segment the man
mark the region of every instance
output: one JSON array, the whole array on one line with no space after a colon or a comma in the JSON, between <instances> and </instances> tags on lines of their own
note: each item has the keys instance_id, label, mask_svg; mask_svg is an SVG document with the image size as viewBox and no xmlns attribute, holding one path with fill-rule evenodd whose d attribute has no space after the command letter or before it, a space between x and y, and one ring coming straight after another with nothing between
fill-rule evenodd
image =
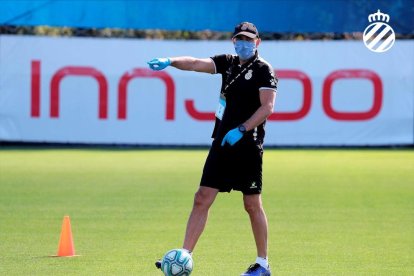
<instances>
[{"instance_id":1,"label":"man","mask_svg":"<svg viewBox=\"0 0 414 276\"><path fill-rule=\"evenodd\" d=\"M263 142L265 134L264 128L267 117L273 112L277 86L277 80L274 75L272 67L258 55L257 49L261 42L257 28L252 23L243 22L235 27L232 39L237 55L218 55L211 58L200 59L191 57L156 58L148 62L150 68L154 70L162 70L168 66L172 66L182 70L202 72L214 74L218 73L222 75L222 84L219 103L216 113L215 125L212 136L213 142L204 166L199 188L195 195L193 207L187 225L183 248L191 253L204 229L208 217L209 209L219 192L229 192L234 189L242 192L245 209L249 215L257 249L257 260L241 275L271 275L270 269L267 257L267 234L268 230L267 219L262 204L261 196L262 186L262 168ZM156 262L157 268L161 263Z\"/></svg>"}]
</instances>

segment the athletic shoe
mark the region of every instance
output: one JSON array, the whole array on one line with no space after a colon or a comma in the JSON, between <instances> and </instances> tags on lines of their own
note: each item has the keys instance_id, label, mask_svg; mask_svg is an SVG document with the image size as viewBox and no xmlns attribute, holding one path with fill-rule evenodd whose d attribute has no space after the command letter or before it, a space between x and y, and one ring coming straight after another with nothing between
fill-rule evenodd
<instances>
[{"instance_id":1,"label":"athletic shoe","mask_svg":"<svg viewBox=\"0 0 414 276\"><path fill-rule=\"evenodd\" d=\"M161 269L161 264L162 264L161 260L158 260L155 262L155 266L159 269Z\"/></svg>"},{"instance_id":2,"label":"athletic shoe","mask_svg":"<svg viewBox=\"0 0 414 276\"><path fill-rule=\"evenodd\" d=\"M270 266L267 269L261 266L257 263L254 264L250 265L246 272L240 275L243 276L271 276Z\"/></svg>"}]
</instances>

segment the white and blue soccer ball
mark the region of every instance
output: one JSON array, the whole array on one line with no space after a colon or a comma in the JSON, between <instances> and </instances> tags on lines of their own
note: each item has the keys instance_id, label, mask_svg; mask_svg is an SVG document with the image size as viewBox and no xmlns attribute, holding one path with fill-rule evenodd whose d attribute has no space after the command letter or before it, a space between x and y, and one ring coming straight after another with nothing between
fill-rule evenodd
<instances>
[{"instance_id":1,"label":"white and blue soccer ball","mask_svg":"<svg viewBox=\"0 0 414 276\"><path fill-rule=\"evenodd\" d=\"M172 249L165 254L162 259L161 269L165 276L189 276L193 269L193 261L192 257L186 250L180 249Z\"/></svg>"}]
</instances>

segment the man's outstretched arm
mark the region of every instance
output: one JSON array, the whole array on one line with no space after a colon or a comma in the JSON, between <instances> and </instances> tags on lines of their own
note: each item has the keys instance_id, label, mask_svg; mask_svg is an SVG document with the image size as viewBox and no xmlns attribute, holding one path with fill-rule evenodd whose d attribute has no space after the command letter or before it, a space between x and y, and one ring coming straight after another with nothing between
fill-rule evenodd
<instances>
[{"instance_id":1,"label":"man's outstretched arm","mask_svg":"<svg viewBox=\"0 0 414 276\"><path fill-rule=\"evenodd\" d=\"M216 73L215 65L212 59L206 58L201 59L188 56L180 56L182 57L160 58L155 58L148 62L149 66L152 70L162 70L168 66L172 66L176 68L181 70L192 71L211 73L211 74Z\"/></svg>"}]
</instances>

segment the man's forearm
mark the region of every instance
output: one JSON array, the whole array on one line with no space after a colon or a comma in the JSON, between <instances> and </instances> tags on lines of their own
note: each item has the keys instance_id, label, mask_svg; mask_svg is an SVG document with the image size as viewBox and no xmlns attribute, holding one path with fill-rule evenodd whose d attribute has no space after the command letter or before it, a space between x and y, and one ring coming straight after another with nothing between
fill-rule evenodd
<instances>
[{"instance_id":1,"label":"man's forearm","mask_svg":"<svg viewBox=\"0 0 414 276\"><path fill-rule=\"evenodd\" d=\"M271 115L273 111L273 107L265 105L262 105L247 121L243 123L243 124L248 132L249 131L260 125L262 123Z\"/></svg>"},{"instance_id":2,"label":"man's forearm","mask_svg":"<svg viewBox=\"0 0 414 276\"><path fill-rule=\"evenodd\" d=\"M197 60L198 59L188 56L182 56L180 57L174 57L170 58L171 64L171 66L181 70L191 71L195 71Z\"/></svg>"},{"instance_id":3,"label":"man's forearm","mask_svg":"<svg viewBox=\"0 0 414 276\"><path fill-rule=\"evenodd\" d=\"M215 66L213 61L209 58L205 58L201 59L188 56L182 56L178 57L170 57L171 65L171 66L181 70L192 71L208 73L212 73L211 74L215 73Z\"/></svg>"}]
</instances>

